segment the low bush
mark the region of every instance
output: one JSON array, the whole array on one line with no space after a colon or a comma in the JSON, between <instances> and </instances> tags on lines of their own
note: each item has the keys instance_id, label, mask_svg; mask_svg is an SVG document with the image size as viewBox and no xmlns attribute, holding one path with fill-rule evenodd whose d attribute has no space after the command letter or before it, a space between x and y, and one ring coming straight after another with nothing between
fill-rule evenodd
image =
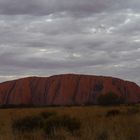
<instances>
[{"instance_id":1,"label":"low bush","mask_svg":"<svg viewBox=\"0 0 140 140\"><path fill-rule=\"evenodd\" d=\"M56 116L52 117L46 121L44 129L44 132L48 135L54 135L54 130L61 128L63 128L67 131L71 133L73 133L79 129L80 129L80 125L81 125L79 121L77 119L69 117L70 116L63 115L65 116Z\"/></svg>"},{"instance_id":2,"label":"low bush","mask_svg":"<svg viewBox=\"0 0 140 140\"><path fill-rule=\"evenodd\" d=\"M103 131L98 134L97 135L97 140L108 140L108 138L109 136L107 131Z\"/></svg>"},{"instance_id":3,"label":"low bush","mask_svg":"<svg viewBox=\"0 0 140 140\"><path fill-rule=\"evenodd\" d=\"M15 119L12 125L13 130L21 132L27 132L25 131L30 132L31 132L42 127L43 126L43 122L41 118L37 116L26 116L26 117L16 120Z\"/></svg>"},{"instance_id":4,"label":"low bush","mask_svg":"<svg viewBox=\"0 0 140 140\"><path fill-rule=\"evenodd\" d=\"M106 117L116 116L120 114L121 113L120 110L115 109L111 109L113 110L109 110L106 114Z\"/></svg>"},{"instance_id":5,"label":"low bush","mask_svg":"<svg viewBox=\"0 0 140 140\"><path fill-rule=\"evenodd\" d=\"M77 132L78 128L79 130L81 125L80 123L76 118L72 118L68 116L64 115L60 116L58 115L54 112L43 112L36 116L27 116L23 118L18 119L13 121L12 128L14 132L21 132L19 133L28 132L32 132L39 129L44 131L45 135L48 136L55 136L55 130L61 129L61 128L68 132L72 134L74 134L74 132Z\"/></svg>"},{"instance_id":6,"label":"low bush","mask_svg":"<svg viewBox=\"0 0 140 140\"><path fill-rule=\"evenodd\" d=\"M62 126L63 126L69 131L72 133L79 129L80 127L80 122L75 118L71 118L68 116L61 116L63 117L59 120L62 120Z\"/></svg>"},{"instance_id":7,"label":"low bush","mask_svg":"<svg viewBox=\"0 0 140 140\"><path fill-rule=\"evenodd\" d=\"M138 114L139 112L139 108L135 107L131 107L133 108L128 108L126 113L129 115Z\"/></svg>"},{"instance_id":8,"label":"low bush","mask_svg":"<svg viewBox=\"0 0 140 140\"><path fill-rule=\"evenodd\" d=\"M42 118L47 119L52 116L56 116L57 115L56 112L41 112L40 115Z\"/></svg>"}]
</instances>

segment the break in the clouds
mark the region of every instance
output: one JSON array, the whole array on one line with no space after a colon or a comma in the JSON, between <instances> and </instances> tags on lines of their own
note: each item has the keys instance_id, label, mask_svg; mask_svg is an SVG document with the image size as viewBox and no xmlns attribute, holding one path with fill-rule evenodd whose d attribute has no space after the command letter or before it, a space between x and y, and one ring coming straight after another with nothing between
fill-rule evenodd
<instances>
[{"instance_id":1,"label":"break in the clouds","mask_svg":"<svg viewBox=\"0 0 140 140\"><path fill-rule=\"evenodd\" d=\"M25 76L30 76L34 75L41 76L45 76L63 73L75 73L101 75L113 76L136 82L140 84L140 25L140 0L64 0L0 0L0 81L4 81Z\"/></svg>"}]
</instances>

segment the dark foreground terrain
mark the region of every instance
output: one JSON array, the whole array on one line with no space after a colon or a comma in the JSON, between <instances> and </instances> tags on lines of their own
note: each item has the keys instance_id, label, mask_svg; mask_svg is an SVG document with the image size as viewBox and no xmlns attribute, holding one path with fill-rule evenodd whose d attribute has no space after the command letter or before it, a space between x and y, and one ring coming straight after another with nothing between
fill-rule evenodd
<instances>
[{"instance_id":1,"label":"dark foreground terrain","mask_svg":"<svg viewBox=\"0 0 140 140\"><path fill-rule=\"evenodd\" d=\"M121 105L123 106L105 107L98 106L74 107L56 107L38 108L6 109L0 109L0 140L58 140L140 140L140 114L139 105Z\"/></svg>"}]
</instances>

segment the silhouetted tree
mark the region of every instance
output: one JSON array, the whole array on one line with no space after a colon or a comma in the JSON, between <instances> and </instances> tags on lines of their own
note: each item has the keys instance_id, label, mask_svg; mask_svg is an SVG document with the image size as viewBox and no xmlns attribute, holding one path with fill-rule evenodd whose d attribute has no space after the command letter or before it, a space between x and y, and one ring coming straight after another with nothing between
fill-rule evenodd
<instances>
[{"instance_id":1,"label":"silhouetted tree","mask_svg":"<svg viewBox=\"0 0 140 140\"><path fill-rule=\"evenodd\" d=\"M123 98L112 92L109 92L105 94L100 94L102 95L98 96L97 102L98 100L98 104L103 105L115 105L124 103L124 98Z\"/></svg>"}]
</instances>

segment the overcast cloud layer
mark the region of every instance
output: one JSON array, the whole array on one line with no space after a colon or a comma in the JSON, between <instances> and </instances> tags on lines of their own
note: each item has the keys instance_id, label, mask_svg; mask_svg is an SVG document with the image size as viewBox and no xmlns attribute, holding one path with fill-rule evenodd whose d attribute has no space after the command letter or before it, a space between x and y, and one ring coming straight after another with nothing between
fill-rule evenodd
<instances>
[{"instance_id":1,"label":"overcast cloud layer","mask_svg":"<svg viewBox=\"0 0 140 140\"><path fill-rule=\"evenodd\" d=\"M101 75L113 76L136 82L140 85L140 0L0 0L0 82L22 77L35 75L38 76L46 76L64 73L75 73Z\"/></svg>"}]
</instances>

